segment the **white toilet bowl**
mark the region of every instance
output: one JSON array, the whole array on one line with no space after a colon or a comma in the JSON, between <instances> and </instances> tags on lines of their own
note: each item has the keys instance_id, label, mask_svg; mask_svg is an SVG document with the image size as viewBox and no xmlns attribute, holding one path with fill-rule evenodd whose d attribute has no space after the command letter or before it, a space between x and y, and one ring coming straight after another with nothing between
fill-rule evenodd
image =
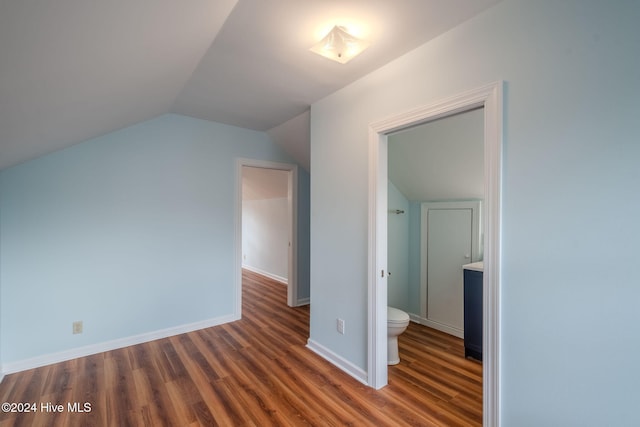
<instances>
[{"instance_id":1,"label":"white toilet bowl","mask_svg":"<svg viewBox=\"0 0 640 427\"><path fill-rule=\"evenodd\" d=\"M410 320L409 315L403 311L393 307L388 307L387 313L388 337L387 353L388 365L397 365L400 361L398 350L398 336L406 330Z\"/></svg>"}]
</instances>

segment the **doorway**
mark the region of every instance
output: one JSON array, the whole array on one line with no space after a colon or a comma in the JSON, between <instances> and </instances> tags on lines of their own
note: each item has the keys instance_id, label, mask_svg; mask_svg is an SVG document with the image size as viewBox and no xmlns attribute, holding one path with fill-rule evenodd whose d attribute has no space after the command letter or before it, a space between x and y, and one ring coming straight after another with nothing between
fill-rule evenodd
<instances>
[{"instance_id":1,"label":"doorway","mask_svg":"<svg viewBox=\"0 0 640 427\"><path fill-rule=\"evenodd\" d=\"M500 223L502 126L502 82L496 82L425 107L421 107L371 124L369 128L369 215L368 334L368 382L371 387L378 389L387 385L387 318L387 223L388 203L387 194L388 176L387 153L388 145L387 136L392 133L407 128L478 108L484 108L484 167L485 213L483 217L484 241L483 326L483 417L484 425L497 425L499 414L499 339L500 316L499 307L500 283Z\"/></svg>"},{"instance_id":2,"label":"doorway","mask_svg":"<svg viewBox=\"0 0 640 427\"><path fill-rule=\"evenodd\" d=\"M296 306L298 298L297 261L297 186L298 176L297 165L250 159L238 159L236 166L236 219L235 232L236 236L235 277L235 309L237 318L242 318L242 274L243 262L246 254L243 250L243 168L251 168L266 171L277 171L286 174L286 207L284 208L286 217L286 230L282 231L286 233L286 272L287 306ZM277 273L270 278L282 276Z\"/></svg>"}]
</instances>

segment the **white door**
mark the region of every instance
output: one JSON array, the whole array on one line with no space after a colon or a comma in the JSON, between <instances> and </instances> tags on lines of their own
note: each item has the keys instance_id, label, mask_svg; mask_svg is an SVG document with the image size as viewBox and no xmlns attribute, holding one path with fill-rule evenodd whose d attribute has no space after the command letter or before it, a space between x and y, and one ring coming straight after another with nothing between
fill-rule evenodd
<instances>
[{"instance_id":1,"label":"white door","mask_svg":"<svg viewBox=\"0 0 640 427\"><path fill-rule=\"evenodd\" d=\"M421 203L421 323L433 328L461 338L464 336L463 307L463 265L482 260L481 201L433 202Z\"/></svg>"},{"instance_id":2,"label":"white door","mask_svg":"<svg viewBox=\"0 0 640 427\"><path fill-rule=\"evenodd\" d=\"M451 328L462 334L464 325L463 308L463 281L462 266L471 262L472 244L472 209L429 209L427 223L428 230L427 269L427 317L429 321Z\"/></svg>"}]
</instances>

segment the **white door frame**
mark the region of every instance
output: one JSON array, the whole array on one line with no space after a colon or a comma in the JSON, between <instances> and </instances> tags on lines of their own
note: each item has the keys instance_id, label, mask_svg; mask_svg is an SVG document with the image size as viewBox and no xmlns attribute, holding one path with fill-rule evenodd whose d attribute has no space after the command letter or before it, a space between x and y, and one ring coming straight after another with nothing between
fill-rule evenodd
<instances>
[{"instance_id":1,"label":"white door frame","mask_svg":"<svg viewBox=\"0 0 640 427\"><path fill-rule=\"evenodd\" d=\"M387 135L396 131L477 108L484 107L484 175L485 213L483 217L484 241L483 326L483 425L499 426L500 382L500 260L501 166L503 119L503 82L498 81L427 106L417 108L370 124L369 129L369 223L368 322L368 384L377 390L387 384L387 274L387 185L388 180L387 151Z\"/></svg>"},{"instance_id":2,"label":"white door frame","mask_svg":"<svg viewBox=\"0 0 640 427\"><path fill-rule=\"evenodd\" d=\"M242 170L243 166L279 170L288 172L288 212L290 228L289 235L288 265L287 296L287 306L298 306L297 250L297 229L298 183L298 166L294 164L283 163L244 158L239 158L236 162L236 195L235 218L235 241L236 245L235 264L235 317L240 319L242 311Z\"/></svg>"}]
</instances>

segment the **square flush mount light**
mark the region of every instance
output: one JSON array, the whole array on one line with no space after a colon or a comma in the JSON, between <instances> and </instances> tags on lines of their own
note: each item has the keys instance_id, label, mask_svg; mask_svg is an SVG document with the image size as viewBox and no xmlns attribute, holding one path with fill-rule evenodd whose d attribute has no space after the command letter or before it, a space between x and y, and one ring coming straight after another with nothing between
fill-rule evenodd
<instances>
[{"instance_id":1,"label":"square flush mount light","mask_svg":"<svg viewBox=\"0 0 640 427\"><path fill-rule=\"evenodd\" d=\"M338 62L344 64L365 50L370 44L348 33L344 27L340 26L334 26L332 30L317 44L313 46L310 50L327 58Z\"/></svg>"}]
</instances>

